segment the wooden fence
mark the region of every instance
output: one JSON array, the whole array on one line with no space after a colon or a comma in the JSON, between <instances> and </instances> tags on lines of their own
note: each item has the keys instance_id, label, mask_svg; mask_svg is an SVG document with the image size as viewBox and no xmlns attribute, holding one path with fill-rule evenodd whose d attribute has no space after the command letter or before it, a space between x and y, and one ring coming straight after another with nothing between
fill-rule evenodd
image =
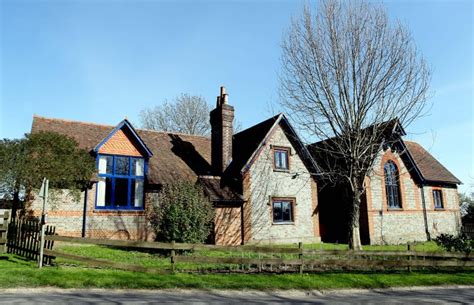
<instances>
[{"instance_id":1,"label":"wooden fence","mask_svg":"<svg viewBox=\"0 0 474 305\"><path fill-rule=\"evenodd\" d=\"M23 220L12 220L8 225L7 244L7 252L9 253L16 254L28 259L35 260L39 259L41 224L36 220L29 220L25 219ZM45 235L51 235L55 234L55 227L51 226L45 226ZM43 258L43 264L52 264L52 256L45 255ZM54 242L52 241L47 241L44 245L44 249L52 249Z\"/></svg>"},{"instance_id":2,"label":"wooden fence","mask_svg":"<svg viewBox=\"0 0 474 305\"><path fill-rule=\"evenodd\" d=\"M462 227L462 232L468 236L469 238L474 239L474 223L464 223Z\"/></svg>"},{"instance_id":3,"label":"wooden fence","mask_svg":"<svg viewBox=\"0 0 474 305\"><path fill-rule=\"evenodd\" d=\"M51 235L44 238L48 241L56 241L85 244L91 244L141 249L170 250L170 267L168 271L176 271L177 263L213 264L239 266L236 270L273 271L283 271L299 272L319 270L350 269L359 269L370 270L386 268L394 269L407 268L442 267L461 267L470 268L474 267L473 254L457 253L441 253L412 251L409 246L407 251L362 251L305 249L301 243L297 247L229 246L222 246L195 244L112 240L98 239L88 239ZM45 254L83 262L89 265L101 267L110 267L126 270L159 273L166 270L155 270L140 266L114 262L81 256L50 250L45 250ZM219 257L196 255L193 250L223 251L237 253L235 257ZM188 250L180 255L179 250ZM286 268L277 268L282 266Z\"/></svg>"},{"instance_id":4,"label":"wooden fence","mask_svg":"<svg viewBox=\"0 0 474 305\"><path fill-rule=\"evenodd\" d=\"M6 210L1 214L0 215L1 220L2 218L2 222L0 225L0 253L5 252L6 252L7 231L8 227L8 226L10 215L10 211Z\"/></svg>"}]
</instances>

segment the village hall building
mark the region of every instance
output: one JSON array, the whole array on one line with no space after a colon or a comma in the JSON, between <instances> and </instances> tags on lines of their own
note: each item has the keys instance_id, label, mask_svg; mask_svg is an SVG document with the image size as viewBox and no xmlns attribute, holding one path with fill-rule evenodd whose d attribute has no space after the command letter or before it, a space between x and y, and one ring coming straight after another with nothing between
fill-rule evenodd
<instances>
[{"instance_id":1,"label":"village hall building","mask_svg":"<svg viewBox=\"0 0 474 305\"><path fill-rule=\"evenodd\" d=\"M317 143L305 146L284 114L277 115L238 133L233 133L234 107L229 104L226 90L222 86L215 108L210 113L211 137L137 129L126 119L114 126L34 116L31 133L55 132L75 138L79 146L95 157L97 166L97 177L91 179L90 188L83 191L79 201L74 201L71 196L65 196L48 209L48 223L55 226L57 234L80 237L141 240L154 240L154 233L150 226L148 213L154 198L164 184L185 180L200 184L215 208L214 230L210 239L216 244L235 245L251 243L346 242L348 217L344 211L345 200L335 188L321 188L318 174L321 169L311 151ZM402 243L425 240L443 233L456 234L460 228L459 200L457 191L458 179L417 143L402 140L401 126L392 129L400 139L393 146L382 148L370 176L366 177L368 186L361 209L361 236L364 244ZM41 215L42 201L37 197L25 207L35 216Z\"/></svg>"}]
</instances>

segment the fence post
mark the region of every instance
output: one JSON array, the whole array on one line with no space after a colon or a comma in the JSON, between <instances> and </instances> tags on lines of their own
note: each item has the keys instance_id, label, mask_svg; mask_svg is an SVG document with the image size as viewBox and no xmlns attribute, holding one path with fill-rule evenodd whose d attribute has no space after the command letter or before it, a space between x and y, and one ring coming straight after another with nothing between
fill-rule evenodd
<instances>
[{"instance_id":1,"label":"fence post","mask_svg":"<svg viewBox=\"0 0 474 305\"><path fill-rule=\"evenodd\" d=\"M411 249L411 245L408 241L407 245L407 249L410 253ZM409 255L408 258L409 263L410 263L412 259L411 255ZM408 268L408 272L411 272L411 267L409 264Z\"/></svg>"},{"instance_id":2,"label":"fence post","mask_svg":"<svg viewBox=\"0 0 474 305\"><path fill-rule=\"evenodd\" d=\"M3 223L2 225L4 230L3 232L3 236L0 232L0 239L2 235L5 239L5 243L3 246L4 249L1 251L0 252L7 252L8 237L9 221L9 211L4 211L3 218Z\"/></svg>"},{"instance_id":3,"label":"fence post","mask_svg":"<svg viewBox=\"0 0 474 305\"><path fill-rule=\"evenodd\" d=\"M171 254L171 269L174 274L175 270L175 243L174 239L171 243L172 247Z\"/></svg>"},{"instance_id":4,"label":"fence post","mask_svg":"<svg viewBox=\"0 0 474 305\"><path fill-rule=\"evenodd\" d=\"M300 261L299 272L302 276L303 273L303 265L304 267L303 260L303 246L302 242L300 242L298 243L299 253L299 257Z\"/></svg>"},{"instance_id":5,"label":"fence post","mask_svg":"<svg viewBox=\"0 0 474 305\"><path fill-rule=\"evenodd\" d=\"M39 268L42 268L43 264L44 249L45 237L45 224L41 224L40 242L39 249Z\"/></svg>"}]
</instances>

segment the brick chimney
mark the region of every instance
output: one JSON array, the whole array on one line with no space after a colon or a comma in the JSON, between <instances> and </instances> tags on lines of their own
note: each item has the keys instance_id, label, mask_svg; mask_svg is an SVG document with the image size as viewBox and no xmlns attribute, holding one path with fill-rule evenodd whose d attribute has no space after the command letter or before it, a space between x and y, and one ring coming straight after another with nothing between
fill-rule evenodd
<instances>
[{"instance_id":1,"label":"brick chimney","mask_svg":"<svg viewBox=\"0 0 474 305\"><path fill-rule=\"evenodd\" d=\"M213 170L215 175L221 175L232 160L232 147L233 129L234 107L228 104L228 94L226 94L225 87L221 86L220 89L220 94L217 98L216 108L210 112L211 134L211 161Z\"/></svg>"}]
</instances>

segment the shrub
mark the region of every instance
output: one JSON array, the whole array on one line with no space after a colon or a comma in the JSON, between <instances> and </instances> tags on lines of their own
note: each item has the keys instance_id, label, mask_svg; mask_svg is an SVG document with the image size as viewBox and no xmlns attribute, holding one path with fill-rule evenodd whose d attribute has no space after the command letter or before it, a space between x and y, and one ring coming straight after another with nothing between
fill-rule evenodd
<instances>
[{"instance_id":1,"label":"shrub","mask_svg":"<svg viewBox=\"0 0 474 305\"><path fill-rule=\"evenodd\" d=\"M209 235L213 224L214 214L214 209L211 203L203 192L202 188L194 184L187 182L179 182L171 184L165 185L161 191L154 200L151 218L151 223L156 234L157 240L168 242L175 241L175 242L198 243L204 242Z\"/></svg>"},{"instance_id":2,"label":"shrub","mask_svg":"<svg viewBox=\"0 0 474 305\"><path fill-rule=\"evenodd\" d=\"M461 252L468 254L473 250L474 246L474 240L469 239L465 234L461 234L457 236L448 234L440 234L435 240L436 243L446 249L447 251L452 252L456 251Z\"/></svg>"}]
</instances>

